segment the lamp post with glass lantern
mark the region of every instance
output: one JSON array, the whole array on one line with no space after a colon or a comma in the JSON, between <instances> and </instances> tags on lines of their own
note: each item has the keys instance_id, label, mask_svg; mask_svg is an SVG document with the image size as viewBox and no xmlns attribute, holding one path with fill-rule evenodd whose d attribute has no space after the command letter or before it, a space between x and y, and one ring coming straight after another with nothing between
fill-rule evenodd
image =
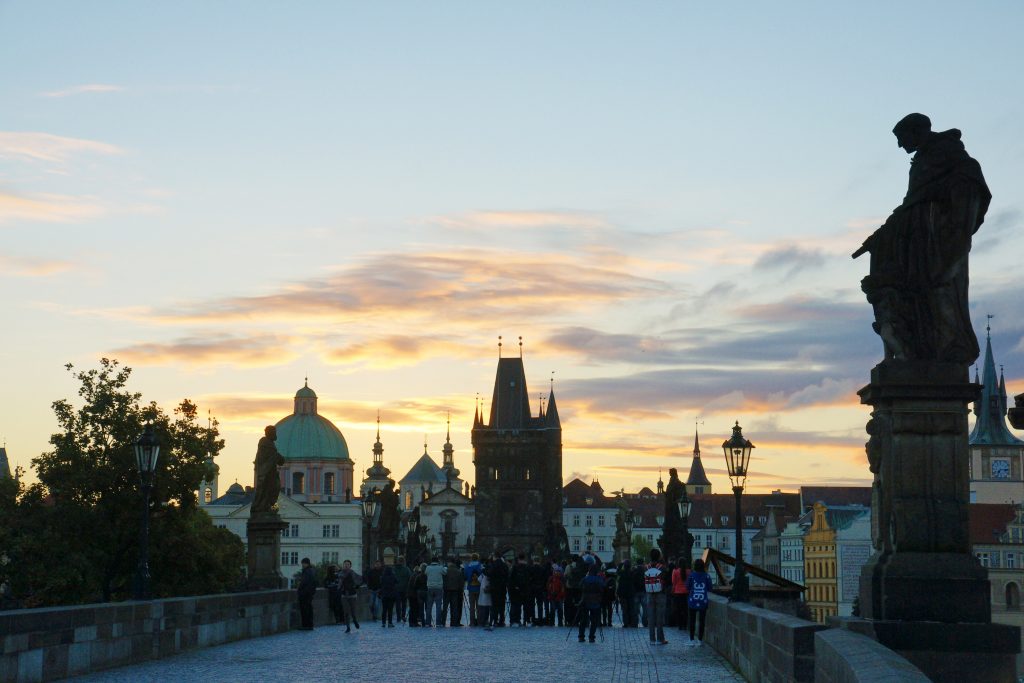
<instances>
[{"instance_id":1,"label":"lamp post with glass lantern","mask_svg":"<svg viewBox=\"0 0 1024 683\"><path fill-rule=\"evenodd\" d=\"M415 562L418 558L413 556L413 549L416 548L418 520L415 514L410 514L406 520L406 543L405 554L407 565Z\"/></svg>"},{"instance_id":2,"label":"lamp post with glass lantern","mask_svg":"<svg viewBox=\"0 0 1024 683\"><path fill-rule=\"evenodd\" d=\"M689 533L688 526L688 520L692 507L692 501L689 499L684 485L682 496L677 502L682 528L682 533L683 545L681 558L683 570L690 568L692 560L692 556L693 536Z\"/></svg>"},{"instance_id":3,"label":"lamp post with glass lantern","mask_svg":"<svg viewBox=\"0 0 1024 683\"><path fill-rule=\"evenodd\" d=\"M736 507L736 563L730 600L740 602L745 602L749 599L748 580L743 563L741 496L745 485L751 452L754 446L751 442L743 437L741 428L737 420L731 438L723 443L723 448L730 480L735 495Z\"/></svg>"},{"instance_id":4,"label":"lamp post with glass lantern","mask_svg":"<svg viewBox=\"0 0 1024 683\"><path fill-rule=\"evenodd\" d=\"M631 509L626 508L624 511L623 527L625 534L625 548L623 561L631 559L632 554L631 550L632 542L632 533L635 523L635 519Z\"/></svg>"},{"instance_id":5,"label":"lamp post with glass lantern","mask_svg":"<svg viewBox=\"0 0 1024 683\"><path fill-rule=\"evenodd\" d=\"M588 552L592 552L592 547L594 535L592 529L588 529L585 535L586 539L586 549Z\"/></svg>"},{"instance_id":6,"label":"lamp post with glass lantern","mask_svg":"<svg viewBox=\"0 0 1024 683\"><path fill-rule=\"evenodd\" d=\"M136 463L138 469L143 497L143 501L139 545L139 557L135 580L134 599L139 600L150 600L150 575L148 563L149 519L150 499L154 473L158 458L160 446L155 434L153 423L148 421L142 434L134 444Z\"/></svg>"},{"instance_id":7,"label":"lamp post with glass lantern","mask_svg":"<svg viewBox=\"0 0 1024 683\"><path fill-rule=\"evenodd\" d=\"M368 493L364 497L362 501L366 533L366 539L364 557L364 574L371 566L375 558L373 532L373 521L378 505L376 498L377 489Z\"/></svg>"}]
</instances>

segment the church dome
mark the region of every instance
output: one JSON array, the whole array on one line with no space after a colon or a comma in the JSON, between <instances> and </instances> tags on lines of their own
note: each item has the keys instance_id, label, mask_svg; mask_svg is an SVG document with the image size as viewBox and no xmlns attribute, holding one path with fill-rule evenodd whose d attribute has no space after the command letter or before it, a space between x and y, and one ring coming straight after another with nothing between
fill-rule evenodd
<instances>
[{"instance_id":1,"label":"church dome","mask_svg":"<svg viewBox=\"0 0 1024 683\"><path fill-rule=\"evenodd\" d=\"M307 384L295 394L295 409L293 414L276 423L277 434L276 447L286 460L318 460L351 461L347 444L340 430L328 419L318 414L317 409L316 394Z\"/></svg>"}]
</instances>

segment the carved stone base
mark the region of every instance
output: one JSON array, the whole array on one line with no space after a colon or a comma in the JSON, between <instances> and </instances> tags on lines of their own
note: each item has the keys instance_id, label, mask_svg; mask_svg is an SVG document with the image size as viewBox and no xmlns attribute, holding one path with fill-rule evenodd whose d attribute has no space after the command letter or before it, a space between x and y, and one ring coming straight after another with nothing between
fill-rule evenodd
<instances>
[{"instance_id":1,"label":"carved stone base","mask_svg":"<svg viewBox=\"0 0 1024 683\"><path fill-rule=\"evenodd\" d=\"M262 590L286 588L287 582L280 570L280 533L288 525L275 513L262 513L248 519L247 532L248 587L252 590Z\"/></svg>"},{"instance_id":2,"label":"carved stone base","mask_svg":"<svg viewBox=\"0 0 1024 683\"><path fill-rule=\"evenodd\" d=\"M869 620L851 617L834 617L829 619L829 625L848 629L869 637L897 652L916 666L932 680L941 683L961 683L965 681L984 681L994 683L1016 683L1016 657L1020 650L1019 627L997 624L958 624L952 628L949 624L930 621L897 621ZM942 601L947 601L946 595L942 595Z\"/></svg>"},{"instance_id":3,"label":"carved stone base","mask_svg":"<svg viewBox=\"0 0 1024 683\"><path fill-rule=\"evenodd\" d=\"M862 569L860 587L861 615L874 619L898 619L955 623L963 622L988 623L991 619L990 585L986 571L973 556L959 553L894 553L889 555L872 557Z\"/></svg>"}]
</instances>

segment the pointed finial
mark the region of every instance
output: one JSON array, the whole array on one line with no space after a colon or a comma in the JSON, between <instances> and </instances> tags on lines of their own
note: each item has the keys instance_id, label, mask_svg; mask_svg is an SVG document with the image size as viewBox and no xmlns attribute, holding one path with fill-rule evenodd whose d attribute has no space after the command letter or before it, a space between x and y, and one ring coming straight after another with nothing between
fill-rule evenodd
<instances>
[{"instance_id":1,"label":"pointed finial","mask_svg":"<svg viewBox=\"0 0 1024 683\"><path fill-rule=\"evenodd\" d=\"M986 328L987 338L990 339L991 321L995 316L992 314L987 314L987 321Z\"/></svg>"},{"instance_id":2,"label":"pointed finial","mask_svg":"<svg viewBox=\"0 0 1024 683\"><path fill-rule=\"evenodd\" d=\"M520 358L522 359L523 355L523 345L522 336L518 336L518 342Z\"/></svg>"},{"instance_id":3,"label":"pointed finial","mask_svg":"<svg viewBox=\"0 0 1024 683\"><path fill-rule=\"evenodd\" d=\"M555 372L553 369L551 372L550 383L550 387L553 392L553 385Z\"/></svg>"},{"instance_id":4,"label":"pointed finial","mask_svg":"<svg viewBox=\"0 0 1024 683\"><path fill-rule=\"evenodd\" d=\"M424 438L424 451L425 455L428 451L427 450L427 436L425 433Z\"/></svg>"},{"instance_id":5,"label":"pointed finial","mask_svg":"<svg viewBox=\"0 0 1024 683\"><path fill-rule=\"evenodd\" d=\"M304 385L307 389L308 387L308 374L307 374L304 379Z\"/></svg>"},{"instance_id":6,"label":"pointed finial","mask_svg":"<svg viewBox=\"0 0 1024 683\"><path fill-rule=\"evenodd\" d=\"M447 426L446 441L450 443L450 409L447 413Z\"/></svg>"},{"instance_id":7,"label":"pointed finial","mask_svg":"<svg viewBox=\"0 0 1024 683\"><path fill-rule=\"evenodd\" d=\"M376 420L377 424L377 432L376 436L378 443L380 440L380 411L378 408L377 412L377 416Z\"/></svg>"},{"instance_id":8,"label":"pointed finial","mask_svg":"<svg viewBox=\"0 0 1024 683\"><path fill-rule=\"evenodd\" d=\"M501 353L503 344L502 343L502 337L500 334L498 337L498 346L499 360L501 357Z\"/></svg>"}]
</instances>

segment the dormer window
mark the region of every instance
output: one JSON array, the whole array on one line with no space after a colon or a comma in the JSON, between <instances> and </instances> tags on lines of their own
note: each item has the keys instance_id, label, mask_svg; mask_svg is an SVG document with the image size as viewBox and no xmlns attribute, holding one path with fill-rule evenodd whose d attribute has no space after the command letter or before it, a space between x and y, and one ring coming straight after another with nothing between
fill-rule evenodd
<instances>
[{"instance_id":1,"label":"dormer window","mask_svg":"<svg viewBox=\"0 0 1024 683\"><path fill-rule=\"evenodd\" d=\"M762 526L766 525L767 521L767 517L763 515L762 515L760 516L759 517L759 522L761 526Z\"/></svg>"},{"instance_id":2,"label":"dormer window","mask_svg":"<svg viewBox=\"0 0 1024 683\"><path fill-rule=\"evenodd\" d=\"M585 503L588 507L593 505L593 499L594 498L589 497L585 498Z\"/></svg>"},{"instance_id":3,"label":"dormer window","mask_svg":"<svg viewBox=\"0 0 1024 683\"><path fill-rule=\"evenodd\" d=\"M711 527L713 524L713 518L710 516L706 516L703 521L706 527Z\"/></svg>"},{"instance_id":4,"label":"dormer window","mask_svg":"<svg viewBox=\"0 0 1024 683\"><path fill-rule=\"evenodd\" d=\"M720 521L722 526L727 526L728 524L729 518L727 515L723 515L720 517Z\"/></svg>"},{"instance_id":5,"label":"dormer window","mask_svg":"<svg viewBox=\"0 0 1024 683\"><path fill-rule=\"evenodd\" d=\"M745 518L745 523L748 527L752 525L753 523L753 515L747 515Z\"/></svg>"}]
</instances>

